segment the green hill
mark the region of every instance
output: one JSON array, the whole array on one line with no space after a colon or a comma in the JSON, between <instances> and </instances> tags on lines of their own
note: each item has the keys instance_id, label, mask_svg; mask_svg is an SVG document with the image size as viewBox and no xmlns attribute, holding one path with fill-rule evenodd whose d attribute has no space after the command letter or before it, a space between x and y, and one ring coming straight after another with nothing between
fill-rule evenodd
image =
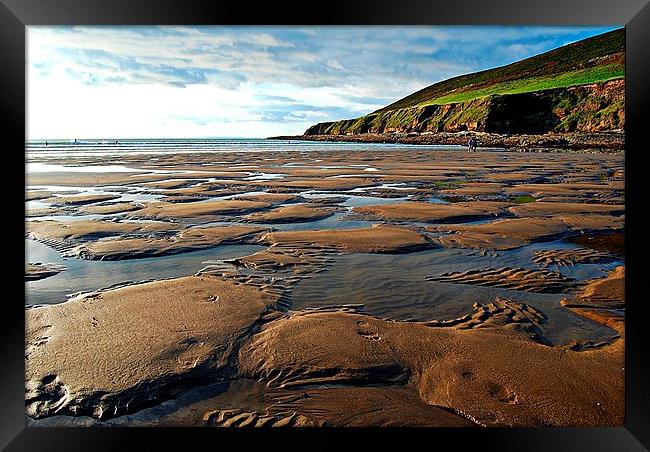
<instances>
[{"instance_id":1,"label":"green hill","mask_svg":"<svg viewBox=\"0 0 650 452\"><path fill-rule=\"evenodd\" d=\"M433 84L363 117L352 119L318 124L309 128L304 134L343 134L472 130L508 132L508 124L516 126L512 133L539 133L547 131L569 131L581 129L595 131L622 128L624 119L624 82L606 83L624 77L625 29L619 29L570 44L505 66L456 77Z\"/></svg>"},{"instance_id":2,"label":"green hill","mask_svg":"<svg viewBox=\"0 0 650 452\"><path fill-rule=\"evenodd\" d=\"M505 66L456 77L431 85L377 111L379 112L417 106L436 104L438 105L466 101L492 94L513 94L553 88L560 88L624 77L625 29L619 29L558 48Z\"/></svg>"}]
</instances>

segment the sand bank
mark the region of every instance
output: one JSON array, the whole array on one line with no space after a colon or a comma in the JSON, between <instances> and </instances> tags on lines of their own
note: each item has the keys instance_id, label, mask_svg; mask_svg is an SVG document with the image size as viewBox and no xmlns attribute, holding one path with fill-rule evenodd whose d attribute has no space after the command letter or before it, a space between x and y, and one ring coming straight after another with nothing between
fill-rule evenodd
<instances>
[{"instance_id":1,"label":"sand bank","mask_svg":"<svg viewBox=\"0 0 650 452\"><path fill-rule=\"evenodd\" d=\"M500 215L509 204L497 202L487 202L482 202L442 204L438 204L422 202L406 202L398 204L390 204L370 206L354 207L354 211L368 217L389 220L413 220L425 222L438 222L436 223L459 221L466 221Z\"/></svg>"},{"instance_id":2,"label":"sand bank","mask_svg":"<svg viewBox=\"0 0 650 452\"><path fill-rule=\"evenodd\" d=\"M28 190L25 194L25 201L41 200L49 198L53 196L54 195L51 191L33 190Z\"/></svg>"},{"instance_id":3,"label":"sand bank","mask_svg":"<svg viewBox=\"0 0 650 452\"><path fill-rule=\"evenodd\" d=\"M167 219L190 218L231 214L240 214L263 209L268 207L272 204L266 202L262 202L241 200L210 200L212 201L183 203L169 203L155 202L147 204L144 208L132 213L130 217L137 218L144 218Z\"/></svg>"},{"instance_id":4,"label":"sand bank","mask_svg":"<svg viewBox=\"0 0 650 452\"><path fill-rule=\"evenodd\" d=\"M244 375L270 381L280 387L300 389L315 384L353 385L357 382L391 384L407 384L415 388L424 402L449 409L481 425L520 426L541 425L588 426L622 425L624 406L622 347L617 344L596 350L580 352L544 345L530 338L530 332L525 329L507 327L493 327L485 323L470 328L454 327L435 327L409 322L389 322L361 315L339 312L325 312L289 316L270 323L243 345L239 354L239 366ZM511 310L502 309L499 315L505 325L517 325L510 320Z\"/></svg>"},{"instance_id":5,"label":"sand bank","mask_svg":"<svg viewBox=\"0 0 650 452\"><path fill-rule=\"evenodd\" d=\"M65 267L60 265L47 263L28 263L25 268L25 281L33 281L42 279L50 277L55 275L65 270Z\"/></svg>"},{"instance_id":6,"label":"sand bank","mask_svg":"<svg viewBox=\"0 0 650 452\"><path fill-rule=\"evenodd\" d=\"M107 240L100 240L84 244L74 248L65 254L80 258L92 260L118 260L158 256L181 253L212 247L223 244L246 243L252 243L256 242L260 233L267 231L266 229L257 227L235 226L217 226L213 227L197 227L185 229L172 236L160 238L122 238Z\"/></svg>"},{"instance_id":7,"label":"sand bank","mask_svg":"<svg viewBox=\"0 0 650 452\"><path fill-rule=\"evenodd\" d=\"M338 230L315 230L271 232L262 237L261 241L267 243L299 246L303 244L309 245L313 244L328 248L340 249L349 252L382 253L394 253L414 251L435 247L425 236L410 229L399 227L383 225L373 225L372 227L366 228Z\"/></svg>"},{"instance_id":8,"label":"sand bank","mask_svg":"<svg viewBox=\"0 0 650 452\"><path fill-rule=\"evenodd\" d=\"M78 209L80 213L91 214L113 214L126 212L130 212L142 208L138 205L130 202L118 202L116 203L95 205L87 206L83 206Z\"/></svg>"},{"instance_id":9,"label":"sand bank","mask_svg":"<svg viewBox=\"0 0 650 452\"><path fill-rule=\"evenodd\" d=\"M452 233L434 238L436 242L446 247L454 247L499 250L507 250L521 247L536 241L555 239L560 237L587 231L604 230L614 230L622 228L624 219L620 217L613 217L609 215L558 215L551 218L538 217L526 218L505 219L478 225L447 225L428 227L430 231Z\"/></svg>"},{"instance_id":10,"label":"sand bank","mask_svg":"<svg viewBox=\"0 0 650 452\"><path fill-rule=\"evenodd\" d=\"M125 287L71 300L65 303L28 310L26 340L26 413L34 418L55 414L90 415L100 418L116 416L173 396L187 387L189 381L208 381L225 377L232 373L231 362L237 351L237 341L262 321L262 315L275 300L275 296L256 287L224 281L206 276L181 278Z\"/></svg>"},{"instance_id":11,"label":"sand bank","mask_svg":"<svg viewBox=\"0 0 650 452\"><path fill-rule=\"evenodd\" d=\"M255 213L247 215L243 218L244 220L259 223L282 223L305 222L314 221L329 217L336 211L332 208L322 207L312 204L293 204L276 208L266 212Z\"/></svg>"},{"instance_id":12,"label":"sand bank","mask_svg":"<svg viewBox=\"0 0 650 452\"><path fill-rule=\"evenodd\" d=\"M162 222L145 222L141 223L93 220L82 220L71 222L66 222L50 220L34 220L26 223L26 227L28 236L37 240L46 241L52 240L57 241L77 241L92 240L104 237L136 233L151 233L178 230L178 226L170 223Z\"/></svg>"},{"instance_id":13,"label":"sand bank","mask_svg":"<svg viewBox=\"0 0 650 452\"><path fill-rule=\"evenodd\" d=\"M593 280L587 283L579 293L572 299L563 300L562 305L567 307L580 308L625 309L625 266L620 266L610 272L606 277Z\"/></svg>"},{"instance_id":14,"label":"sand bank","mask_svg":"<svg viewBox=\"0 0 650 452\"><path fill-rule=\"evenodd\" d=\"M115 199L120 198L120 195L98 194L92 194L88 195L82 195L62 196L58 196L50 199L49 201L52 205L59 206L76 206L101 202Z\"/></svg>"},{"instance_id":15,"label":"sand bank","mask_svg":"<svg viewBox=\"0 0 650 452\"><path fill-rule=\"evenodd\" d=\"M623 214L625 210L624 205L595 204L591 203L570 203L548 202L534 202L513 206L508 209L518 217L545 216L553 216L559 214L601 214L606 213L614 215L618 215Z\"/></svg>"}]
</instances>

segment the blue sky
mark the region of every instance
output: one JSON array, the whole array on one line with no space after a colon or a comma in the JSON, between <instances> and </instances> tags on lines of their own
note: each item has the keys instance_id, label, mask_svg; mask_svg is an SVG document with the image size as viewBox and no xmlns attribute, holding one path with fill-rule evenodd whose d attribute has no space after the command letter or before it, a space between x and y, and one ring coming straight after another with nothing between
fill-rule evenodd
<instances>
[{"instance_id":1,"label":"blue sky","mask_svg":"<svg viewBox=\"0 0 650 452\"><path fill-rule=\"evenodd\" d=\"M430 84L454 76L507 64L581 39L608 31L616 27L499 27L495 26L359 27L229 27L217 26L195 27L31 27L27 27L27 139L86 137L261 137L283 134L299 134L316 122L356 117L375 110Z\"/></svg>"}]
</instances>

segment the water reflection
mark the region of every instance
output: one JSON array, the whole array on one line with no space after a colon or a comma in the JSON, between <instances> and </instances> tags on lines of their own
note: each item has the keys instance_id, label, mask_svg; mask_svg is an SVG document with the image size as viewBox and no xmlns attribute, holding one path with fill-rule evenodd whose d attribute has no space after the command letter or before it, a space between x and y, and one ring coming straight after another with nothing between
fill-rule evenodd
<instances>
[{"instance_id":1,"label":"water reflection","mask_svg":"<svg viewBox=\"0 0 650 452\"><path fill-rule=\"evenodd\" d=\"M225 245L203 250L167 256L117 261L91 261L72 258L62 258L57 251L33 240L26 239L26 262L56 263L65 266L66 270L54 276L37 281L32 281L25 284L26 291L25 302L27 306L38 304L55 304L65 301L67 295L81 291L91 291L125 282L168 278L191 275L201 269L203 261L218 259L229 259L254 253L265 247L256 245Z\"/></svg>"},{"instance_id":2,"label":"water reflection","mask_svg":"<svg viewBox=\"0 0 650 452\"><path fill-rule=\"evenodd\" d=\"M348 254L337 257L336 262L324 272L297 283L292 292L292 308L296 310L348 304L363 304L369 313L385 318L400 320L412 320L451 319L470 312L474 303L491 303L498 296L529 304L539 309L549 317L545 328L545 334L552 342L565 343L574 339L606 340L613 335L612 330L589 320L579 317L558 304L568 294L542 294L491 287L453 284L441 282L427 281L425 277L450 272L461 272L478 268L520 267L530 269L541 269L532 259L535 251L545 249L576 249L574 245L556 241L536 244L525 247L492 255L479 256L470 250L452 249L437 249L401 255L377 254ZM603 276L622 262L614 261L602 264L585 264L549 269L580 281Z\"/></svg>"}]
</instances>

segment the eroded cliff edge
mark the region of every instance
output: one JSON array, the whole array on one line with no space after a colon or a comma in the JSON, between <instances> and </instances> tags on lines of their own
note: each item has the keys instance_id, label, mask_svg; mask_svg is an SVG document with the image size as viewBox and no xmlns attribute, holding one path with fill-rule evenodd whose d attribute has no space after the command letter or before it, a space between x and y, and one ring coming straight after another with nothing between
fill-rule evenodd
<instances>
[{"instance_id":1,"label":"eroded cliff edge","mask_svg":"<svg viewBox=\"0 0 650 452\"><path fill-rule=\"evenodd\" d=\"M423 134L432 133L470 131L503 134L543 134L551 132L601 132L622 131L625 120L624 100L625 96L624 80L617 79L604 82L567 88L559 88L519 94L493 95L468 101L442 105L431 105L378 112L354 119L319 123L307 129L305 136L324 135L333 135L401 133L414 133Z\"/></svg>"}]
</instances>

